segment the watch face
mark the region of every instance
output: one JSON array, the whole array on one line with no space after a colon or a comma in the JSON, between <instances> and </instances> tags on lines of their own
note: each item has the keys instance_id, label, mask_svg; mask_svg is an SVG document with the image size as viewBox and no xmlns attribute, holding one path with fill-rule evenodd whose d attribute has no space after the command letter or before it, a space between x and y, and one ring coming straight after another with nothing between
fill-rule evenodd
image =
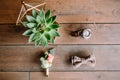
<instances>
[{"instance_id":1,"label":"watch face","mask_svg":"<svg viewBox=\"0 0 120 80\"><path fill-rule=\"evenodd\" d=\"M87 39L91 37L91 30L89 29L84 29L82 35L83 38Z\"/></svg>"}]
</instances>

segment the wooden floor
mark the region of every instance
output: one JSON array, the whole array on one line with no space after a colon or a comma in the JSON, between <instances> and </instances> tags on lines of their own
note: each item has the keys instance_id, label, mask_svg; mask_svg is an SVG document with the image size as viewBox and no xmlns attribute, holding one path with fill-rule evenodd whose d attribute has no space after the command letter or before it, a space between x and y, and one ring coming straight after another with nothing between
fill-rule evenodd
<instances>
[{"instance_id":1,"label":"wooden floor","mask_svg":"<svg viewBox=\"0 0 120 80\"><path fill-rule=\"evenodd\" d=\"M28 43L27 41L28 37L26 37L22 36L22 34L26 29L22 26L16 26L15 23L17 19L21 6L21 0L1 0L0 3L0 80L108 80L120 80L120 0L25 0L26 2L30 3L34 2L35 3L41 3L44 1L47 3L45 10L51 9L53 14L55 14L58 16L57 19L58 22L62 27L58 30L61 36L60 37L55 39L55 45L51 45L51 44L45 49L44 50L41 46L39 47L34 47L33 43L29 44ZM95 54L96 58L96 63L97 61L95 68L92 68L84 65L77 69L73 69L73 67L69 64L68 60L70 55L73 54L80 53L81 51ZM56 50L55 59L53 63L53 67L50 70L50 76L49 78L45 77L45 75L43 71L40 67L40 60L39 62L40 54L42 53L46 50L53 47L57 49ZM92 31L92 36L90 39L86 40L82 38L78 37L73 37L69 34L73 31L81 29L82 28L90 28Z\"/></svg>"}]
</instances>

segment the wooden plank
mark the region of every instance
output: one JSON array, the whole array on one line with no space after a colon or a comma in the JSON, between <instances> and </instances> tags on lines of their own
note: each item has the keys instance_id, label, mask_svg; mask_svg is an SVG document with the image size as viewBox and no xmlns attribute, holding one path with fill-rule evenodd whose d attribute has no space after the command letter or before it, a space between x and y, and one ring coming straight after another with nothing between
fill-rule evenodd
<instances>
[{"instance_id":1,"label":"wooden plank","mask_svg":"<svg viewBox=\"0 0 120 80\"><path fill-rule=\"evenodd\" d=\"M40 47L39 48L31 47L23 46L25 47L19 46L15 46L11 47L7 46L2 47L1 45L0 50L0 64L1 62L0 67L0 71L32 71L36 70L34 71L40 70L40 64L39 57L40 59L40 54L43 53L44 50Z\"/></svg>"},{"instance_id":2,"label":"wooden plank","mask_svg":"<svg viewBox=\"0 0 120 80\"><path fill-rule=\"evenodd\" d=\"M98 26L96 27L92 24L60 24L62 27L58 30L61 36L55 39L55 44L120 44L120 38L119 36L120 30L119 28L120 24L95 24ZM0 45L13 45L20 44L24 45L25 44L29 44L28 41L28 37L23 36L22 33L26 30L23 26L7 25L0 25ZM92 31L92 37L90 39L86 40L80 37L73 37L69 34L73 31L75 31L80 29L82 28L90 28Z\"/></svg>"},{"instance_id":3,"label":"wooden plank","mask_svg":"<svg viewBox=\"0 0 120 80\"><path fill-rule=\"evenodd\" d=\"M120 29L120 24L96 24L96 26L93 24L67 24L63 25L60 26L63 26L59 29L58 33L59 32L61 36L56 38L55 43L58 44L120 44L120 39L119 35L120 31L119 27ZM75 37L71 36L71 32L76 31L81 29L85 29L86 28L91 29L92 33L90 34L92 34L91 38L87 39L87 40L83 38L78 36L79 37Z\"/></svg>"},{"instance_id":4,"label":"wooden plank","mask_svg":"<svg viewBox=\"0 0 120 80\"><path fill-rule=\"evenodd\" d=\"M29 73L27 72L0 72L0 80L29 80Z\"/></svg>"},{"instance_id":5,"label":"wooden plank","mask_svg":"<svg viewBox=\"0 0 120 80\"><path fill-rule=\"evenodd\" d=\"M53 14L57 14L58 16L57 22L58 21L60 23L87 23L85 22L90 23L96 22L101 23L113 23L120 22L119 15L119 11L120 11L118 7L120 3L120 1L107 0L103 1L105 0L94 0L96 1L90 0L65 0L67 1L59 0L45 0L47 4L46 7L46 9L51 9L53 13Z\"/></svg>"},{"instance_id":6,"label":"wooden plank","mask_svg":"<svg viewBox=\"0 0 120 80\"><path fill-rule=\"evenodd\" d=\"M0 25L0 45L4 44L2 45L7 44L26 44L28 43L27 39L29 39L21 34L25 31L25 28L20 26L10 25Z\"/></svg>"},{"instance_id":7,"label":"wooden plank","mask_svg":"<svg viewBox=\"0 0 120 80\"><path fill-rule=\"evenodd\" d=\"M53 14L59 15L58 16L57 22L58 21L60 23L79 23L84 22L82 23L86 22L90 23L90 22L107 23L117 23L119 22L120 24L120 7L119 9L120 5L119 6L120 2L119 0L94 0L96 1L90 0L64 0L66 1L60 0L45 0L46 4L47 3L46 7L46 11L47 9L51 9ZM7 23L15 23L19 13L21 5L20 4L20 0L14 1L15 0L10 0L4 1L6 0L1 0L0 5L0 24ZM26 0L26 2L31 3L40 3L44 1L42 0Z\"/></svg>"},{"instance_id":8,"label":"wooden plank","mask_svg":"<svg viewBox=\"0 0 120 80\"><path fill-rule=\"evenodd\" d=\"M24 45L29 44L34 44L32 43L28 43L28 38L30 38L22 35L22 34L26 29L26 28L22 26L18 26L14 25L10 24L12 25L0 25L0 45L9 45L13 44L14 45L19 44L20 46L20 44Z\"/></svg>"},{"instance_id":9,"label":"wooden plank","mask_svg":"<svg viewBox=\"0 0 120 80\"><path fill-rule=\"evenodd\" d=\"M108 79L109 80L114 79L115 80L119 80L120 78L119 73L120 75L120 72L50 72L50 76L49 77L45 77L45 75L43 73L39 72L31 72L30 75L30 79L33 80L107 80Z\"/></svg>"},{"instance_id":10,"label":"wooden plank","mask_svg":"<svg viewBox=\"0 0 120 80\"><path fill-rule=\"evenodd\" d=\"M76 15L58 15L56 21L59 23L114 23L112 24L116 23L120 23L120 21L118 17L117 18L115 17L107 17L103 16L91 15L82 15L84 14L80 15L82 14L78 14Z\"/></svg>"},{"instance_id":11,"label":"wooden plank","mask_svg":"<svg viewBox=\"0 0 120 80\"><path fill-rule=\"evenodd\" d=\"M15 0L10 0L4 1L6 0L1 0L0 5L0 21L1 25L3 23L10 23L14 22L15 23L17 19L18 13L19 15L19 11L21 7L20 3L21 4L20 0L14 1Z\"/></svg>"},{"instance_id":12,"label":"wooden plank","mask_svg":"<svg viewBox=\"0 0 120 80\"><path fill-rule=\"evenodd\" d=\"M15 0L10 0L4 1L6 0L1 0L0 3L0 24L9 23L16 23L17 18L21 8L21 0L13 1ZM39 0L40 4L42 1L43 0ZM30 0L26 0L27 2ZM34 1L34 2L35 2L36 1ZM32 1L33 1L33 0L32 0Z\"/></svg>"},{"instance_id":13,"label":"wooden plank","mask_svg":"<svg viewBox=\"0 0 120 80\"><path fill-rule=\"evenodd\" d=\"M55 47L56 49L56 53L52 68L51 67L50 71L87 71L92 70L90 71L103 70L120 70L120 53L120 45L71 45L58 45L56 46L50 46L47 48ZM40 54L42 54L45 50L40 47L35 48L34 46L0 46L0 71L42 71L42 69L40 68L40 64L39 57L40 59ZM88 54L91 53L95 54L97 63L96 64L95 68L93 68L89 66L84 65L77 69L73 69L72 65L69 62L70 56L72 55L76 55L84 53L87 52Z\"/></svg>"}]
</instances>

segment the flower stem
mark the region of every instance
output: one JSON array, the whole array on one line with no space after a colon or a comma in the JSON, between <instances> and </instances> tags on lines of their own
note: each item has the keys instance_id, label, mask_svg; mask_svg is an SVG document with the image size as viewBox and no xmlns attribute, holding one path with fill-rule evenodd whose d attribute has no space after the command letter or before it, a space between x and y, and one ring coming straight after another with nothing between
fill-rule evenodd
<instances>
[{"instance_id":1,"label":"flower stem","mask_svg":"<svg viewBox=\"0 0 120 80\"><path fill-rule=\"evenodd\" d=\"M46 68L46 76L49 77L49 68Z\"/></svg>"}]
</instances>

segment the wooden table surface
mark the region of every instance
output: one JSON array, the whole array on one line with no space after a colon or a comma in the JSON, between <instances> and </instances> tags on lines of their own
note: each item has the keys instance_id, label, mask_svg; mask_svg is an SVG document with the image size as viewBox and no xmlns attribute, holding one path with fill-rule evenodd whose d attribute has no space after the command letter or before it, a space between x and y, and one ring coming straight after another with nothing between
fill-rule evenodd
<instances>
[{"instance_id":1,"label":"wooden table surface","mask_svg":"<svg viewBox=\"0 0 120 80\"><path fill-rule=\"evenodd\" d=\"M120 80L120 26L120 0L25 0L25 2L30 3L39 3L46 2L47 6L46 4L45 10L51 9L53 14L57 15L57 22L61 24L61 28L58 30L61 36L57 38L55 38L55 43L54 45L50 44L46 49L44 49L40 46L41 47L34 47L33 43L29 44L27 40L29 38L21 35L26 29L22 26L16 26L15 23L17 19L21 6L21 0L1 0L0 3L0 80L107 80L105 79L112 80ZM95 68L92 68L84 65L77 69L73 69L73 67L68 63L69 55L74 54L82 52L86 52L95 54L96 58L96 63L97 61ZM50 76L46 78L43 71L40 67L40 60L39 62L40 55L41 53L50 48L56 48L55 60L54 60L52 68L50 70ZM86 40L82 38L78 37L74 37L70 35L71 32L77 30L81 29L82 28L90 28L92 31L92 35L90 39Z\"/></svg>"}]
</instances>

